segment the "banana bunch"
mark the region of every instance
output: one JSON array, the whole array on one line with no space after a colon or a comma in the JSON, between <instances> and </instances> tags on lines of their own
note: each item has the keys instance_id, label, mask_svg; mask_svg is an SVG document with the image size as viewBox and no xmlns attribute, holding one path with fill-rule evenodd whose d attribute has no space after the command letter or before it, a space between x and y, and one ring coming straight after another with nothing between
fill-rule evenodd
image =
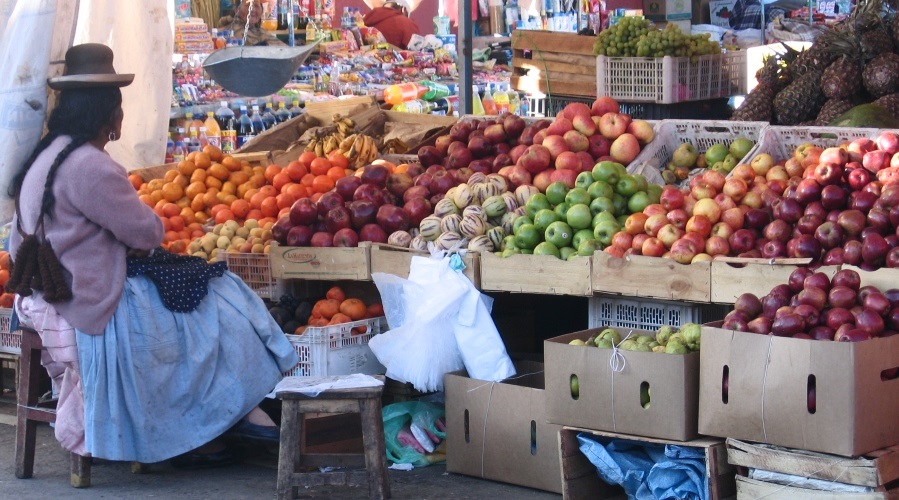
<instances>
[{"instance_id":1,"label":"banana bunch","mask_svg":"<svg viewBox=\"0 0 899 500\"><path fill-rule=\"evenodd\" d=\"M339 151L346 157L349 162L351 167L357 169L369 164L378 157L378 147L373 137L363 134L353 134L343 139L339 144Z\"/></svg>"},{"instance_id":2,"label":"banana bunch","mask_svg":"<svg viewBox=\"0 0 899 500\"><path fill-rule=\"evenodd\" d=\"M331 152L338 149L340 145L348 136L353 135L356 126L355 122L351 119L335 113L332 117L333 127L327 127L327 129L332 129L331 133L316 138L308 143L305 150L313 152L320 157L325 157Z\"/></svg>"},{"instance_id":3,"label":"banana bunch","mask_svg":"<svg viewBox=\"0 0 899 500\"><path fill-rule=\"evenodd\" d=\"M410 148L405 142L400 139L396 138L392 138L383 144L379 151L383 154L404 154L408 152Z\"/></svg>"}]
</instances>

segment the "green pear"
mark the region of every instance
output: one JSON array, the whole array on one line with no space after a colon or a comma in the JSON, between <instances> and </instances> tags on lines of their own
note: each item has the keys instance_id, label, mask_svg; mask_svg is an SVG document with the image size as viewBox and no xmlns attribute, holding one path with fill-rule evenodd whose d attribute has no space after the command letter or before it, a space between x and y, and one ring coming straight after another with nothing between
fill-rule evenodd
<instances>
[{"instance_id":1,"label":"green pear","mask_svg":"<svg viewBox=\"0 0 899 500\"><path fill-rule=\"evenodd\" d=\"M614 346L611 340L603 338L601 338L596 341L596 347L601 348L610 349Z\"/></svg>"},{"instance_id":2,"label":"green pear","mask_svg":"<svg viewBox=\"0 0 899 500\"><path fill-rule=\"evenodd\" d=\"M582 340L580 339L575 339L570 342L569 341L569 345L572 345L583 346L587 344Z\"/></svg>"},{"instance_id":3,"label":"green pear","mask_svg":"<svg viewBox=\"0 0 899 500\"><path fill-rule=\"evenodd\" d=\"M656 337L656 341L661 345L665 345L669 340L672 335L678 331L675 327L668 325L663 325L658 331Z\"/></svg>"},{"instance_id":4,"label":"green pear","mask_svg":"<svg viewBox=\"0 0 899 500\"><path fill-rule=\"evenodd\" d=\"M701 334L701 325L694 323L687 323L682 326L680 332L683 337L685 344L698 344Z\"/></svg>"},{"instance_id":5,"label":"green pear","mask_svg":"<svg viewBox=\"0 0 899 500\"><path fill-rule=\"evenodd\" d=\"M636 350L639 345L635 340L631 339L627 339L619 344L618 347L620 350L624 350L631 351Z\"/></svg>"},{"instance_id":6,"label":"green pear","mask_svg":"<svg viewBox=\"0 0 899 500\"><path fill-rule=\"evenodd\" d=\"M650 352L652 351L651 346L650 348L648 344L644 344L636 343L635 347L631 350L635 351L646 352Z\"/></svg>"},{"instance_id":7,"label":"green pear","mask_svg":"<svg viewBox=\"0 0 899 500\"><path fill-rule=\"evenodd\" d=\"M668 354L686 354L689 352L686 346L680 342L673 341L669 341L665 348L665 352Z\"/></svg>"},{"instance_id":8,"label":"green pear","mask_svg":"<svg viewBox=\"0 0 899 500\"><path fill-rule=\"evenodd\" d=\"M654 341L654 338L650 336L646 335L638 335L635 340L639 344L647 344Z\"/></svg>"},{"instance_id":9,"label":"green pear","mask_svg":"<svg viewBox=\"0 0 899 500\"><path fill-rule=\"evenodd\" d=\"M615 330L610 328L606 328L600 332L599 337L607 339L611 341L616 345L621 342L621 337L619 333Z\"/></svg>"},{"instance_id":10,"label":"green pear","mask_svg":"<svg viewBox=\"0 0 899 500\"><path fill-rule=\"evenodd\" d=\"M665 353L666 351L666 346L659 345L652 348L652 352Z\"/></svg>"}]
</instances>

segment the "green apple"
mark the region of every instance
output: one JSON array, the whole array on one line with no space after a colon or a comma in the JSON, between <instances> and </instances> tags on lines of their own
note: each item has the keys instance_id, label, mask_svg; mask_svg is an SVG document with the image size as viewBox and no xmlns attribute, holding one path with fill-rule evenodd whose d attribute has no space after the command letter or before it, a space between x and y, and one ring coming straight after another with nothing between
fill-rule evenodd
<instances>
[{"instance_id":1,"label":"green apple","mask_svg":"<svg viewBox=\"0 0 899 500\"><path fill-rule=\"evenodd\" d=\"M521 254L526 255L532 255L533 253L533 249L521 249L520 252Z\"/></svg>"},{"instance_id":2,"label":"green apple","mask_svg":"<svg viewBox=\"0 0 899 500\"><path fill-rule=\"evenodd\" d=\"M582 229L575 231L572 241L572 247L578 248L583 241L589 239L594 239L593 233L593 229Z\"/></svg>"},{"instance_id":3,"label":"green apple","mask_svg":"<svg viewBox=\"0 0 899 500\"><path fill-rule=\"evenodd\" d=\"M728 172L732 171L737 164L739 160L735 157L729 153L728 153L722 161L722 163L726 171Z\"/></svg>"},{"instance_id":4,"label":"green apple","mask_svg":"<svg viewBox=\"0 0 899 500\"><path fill-rule=\"evenodd\" d=\"M576 187L576 188L570 190L566 195L564 201L568 202L570 205L581 204L589 205L591 198L586 189Z\"/></svg>"},{"instance_id":5,"label":"green apple","mask_svg":"<svg viewBox=\"0 0 899 500\"><path fill-rule=\"evenodd\" d=\"M589 206L594 216L599 213L605 211L614 212L615 207L611 199L607 197L601 196L602 197L597 197L592 200Z\"/></svg>"},{"instance_id":6,"label":"green apple","mask_svg":"<svg viewBox=\"0 0 899 500\"><path fill-rule=\"evenodd\" d=\"M649 196L646 191L639 191L630 196L627 205L629 213L633 214L634 213L641 212L650 204L650 200Z\"/></svg>"},{"instance_id":7,"label":"green apple","mask_svg":"<svg viewBox=\"0 0 899 500\"><path fill-rule=\"evenodd\" d=\"M544 239L559 248L569 246L573 238L573 230L566 222L558 221L549 225L544 234Z\"/></svg>"},{"instance_id":8,"label":"green apple","mask_svg":"<svg viewBox=\"0 0 899 500\"><path fill-rule=\"evenodd\" d=\"M562 219L557 213L549 209L541 209L535 214L533 221L534 226L542 233L545 232L546 228L552 223Z\"/></svg>"},{"instance_id":9,"label":"green apple","mask_svg":"<svg viewBox=\"0 0 899 500\"><path fill-rule=\"evenodd\" d=\"M577 255L577 251L570 246L559 248L561 260L569 260L572 255Z\"/></svg>"},{"instance_id":10,"label":"green apple","mask_svg":"<svg viewBox=\"0 0 899 500\"><path fill-rule=\"evenodd\" d=\"M629 216L628 214L623 214L617 216L616 220L620 228L621 228L625 227L625 224Z\"/></svg>"},{"instance_id":11,"label":"green apple","mask_svg":"<svg viewBox=\"0 0 899 500\"><path fill-rule=\"evenodd\" d=\"M616 162L608 161L601 161L595 165L591 172L592 177L596 181L603 181L613 185L616 183L619 177L619 172L616 166Z\"/></svg>"},{"instance_id":12,"label":"green apple","mask_svg":"<svg viewBox=\"0 0 899 500\"><path fill-rule=\"evenodd\" d=\"M566 202L563 202L557 205L556 205L554 209L555 213L559 215L560 219L561 220L565 218L568 210L570 208L570 204Z\"/></svg>"},{"instance_id":13,"label":"green apple","mask_svg":"<svg viewBox=\"0 0 899 500\"><path fill-rule=\"evenodd\" d=\"M575 187L586 189L591 185L594 181L590 172L581 172L576 178L575 183Z\"/></svg>"},{"instance_id":14,"label":"green apple","mask_svg":"<svg viewBox=\"0 0 899 500\"><path fill-rule=\"evenodd\" d=\"M501 256L505 258L506 257L508 257L512 255L517 255L522 253L520 249L516 247L510 247L512 248L507 248L503 250Z\"/></svg>"},{"instance_id":15,"label":"green apple","mask_svg":"<svg viewBox=\"0 0 899 500\"><path fill-rule=\"evenodd\" d=\"M671 162L677 167L681 167L692 168L695 164L699 155L697 151L693 145L689 143L683 143L677 147L673 153Z\"/></svg>"},{"instance_id":16,"label":"green apple","mask_svg":"<svg viewBox=\"0 0 899 500\"><path fill-rule=\"evenodd\" d=\"M612 237L619 231L620 227L617 221L602 221L594 227L594 238L600 243L605 246L611 245Z\"/></svg>"},{"instance_id":17,"label":"green apple","mask_svg":"<svg viewBox=\"0 0 899 500\"><path fill-rule=\"evenodd\" d=\"M591 227L592 214L589 206L582 203L571 205L566 215L566 220L570 227L575 230L585 229Z\"/></svg>"},{"instance_id":18,"label":"green apple","mask_svg":"<svg viewBox=\"0 0 899 500\"><path fill-rule=\"evenodd\" d=\"M570 378L570 389L571 397L576 400L579 399L579 383L577 375L572 374Z\"/></svg>"},{"instance_id":19,"label":"green apple","mask_svg":"<svg viewBox=\"0 0 899 500\"><path fill-rule=\"evenodd\" d=\"M648 194L650 199L650 204L656 204L660 202L660 197L662 190L662 186L655 184L650 184L647 189Z\"/></svg>"},{"instance_id":20,"label":"green apple","mask_svg":"<svg viewBox=\"0 0 899 500\"><path fill-rule=\"evenodd\" d=\"M606 221L617 222L613 212L609 211L603 211L596 214L593 218L592 222L592 226L595 228L598 223Z\"/></svg>"},{"instance_id":21,"label":"green apple","mask_svg":"<svg viewBox=\"0 0 899 500\"><path fill-rule=\"evenodd\" d=\"M624 176L620 177L618 181L615 185L615 192L625 197L630 197L639 190L639 185L637 180L631 174L625 174Z\"/></svg>"},{"instance_id":22,"label":"green apple","mask_svg":"<svg viewBox=\"0 0 899 500\"><path fill-rule=\"evenodd\" d=\"M531 250L535 248L541 240L541 234L533 224L524 224L518 227L518 231L515 235L515 240L516 246L523 250Z\"/></svg>"},{"instance_id":23,"label":"green apple","mask_svg":"<svg viewBox=\"0 0 899 500\"><path fill-rule=\"evenodd\" d=\"M725 167L723 161L718 161L720 162L716 162L709 167L711 170L720 172L727 175L728 171Z\"/></svg>"},{"instance_id":24,"label":"green apple","mask_svg":"<svg viewBox=\"0 0 899 500\"><path fill-rule=\"evenodd\" d=\"M614 208L614 212L617 214L625 214L627 210L627 202L629 197L623 195L616 192L613 196L612 200Z\"/></svg>"},{"instance_id":25,"label":"green apple","mask_svg":"<svg viewBox=\"0 0 899 500\"><path fill-rule=\"evenodd\" d=\"M568 186L564 182L557 181L550 184L546 189L545 195L548 202L552 205L557 205L565 200L565 197L569 190Z\"/></svg>"},{"instance_id":26,"label":"green apple","mask_svg":"<svg viewBox=\"0 0 899 500\"><path fill-rule=\"evenodd\" d=\"M705 153L706 163L713 164L720 161L723 161L725 157L729 154L729 150L728 146L722 143L717 143L710 146Z\"/></svg>"},{"instance_id":27,"label":"green apple","mask_svg":"<svg viewBox=\"0 0 899 500\"><path fill-rule=\"evenodd\" d=\"M538 244L534 249L533 254L536 255L549 255L553 256L557 258L561 258L560 249L550 242L545 241Z\"/></svg>"},{"instance_id":28,"label":"green apple","mask_svg":"<svg viewBox=\"0 0 899 500\"><path fill-rule=\"evenodd\" d=\"M633 174L633 178L636 180L638 187L638 191L646 191L649 185L647 179L641 174Z\"/></svg>"},{"instance_id":29,"label":"green apple","mask_svg":"<svg viewBox=\"0 0 899 500\"><path fill-rule=\"evenodd\" d=\"M582 256L589 256L593 255L596 251L601 249L601 244L595 239L591 238L589 239L583 240L577 248L577 255Z\"/></svg>"},{"instance_id":30,"label":"green apple","mask_svg":"<svg viewBox=\"0 0 899 500\"><path fill-rule=\"evenodd\" d=\"M730 154L739 159L746 157L754 146L754 142L747 138L742 137L736 139L730 144L729 149Z\"/></svg>"},{"instance_id":31,"label":"green apple","mask_svg":"<svg viewBox=\"0 0 899 500\"><path fill-rule=\"evenodd\" d=\"M603 181L594 181L587 189L588 194L590 195L591 199L602 197L611 198L614 192L613 188L607 183Z\"/></svg>"},{"instance_id":32,"label":"green apple","mask_svg":"<svg viewBox=\"0 0 899 500\"><path fill-rule=\"evenodd\" d=\"M574 252L565 260L569 261L573 261L579 257L581 257L575 252Z\"/></svg>"},{"instance_id":33,"label":"green apple","mask_svg":"<svg viewBox=\"0 0 899 500\"><path fill-rule=\"evenodd\" d=\"M512 233L513 235L517 235L519 229L522 225L529 224L533 224L533 220L529 217L525 216L520 216L522 217L517 218L513 224L513 228Z\"/></svg>"},{"instance_id":34,"label":"green apple","mask_svg":"<svg viewBox=\"0 0 899 500\"><path fill-rule=\"evenodd\" d=\"M515 242L515 235L508 235L503 238L500 249L502 250L511 249L517 249L517 246Z\"/></svg>"},{"instance_id":35,"label":"green apple","mask_svg":"<svg viewBox=\"0 0 899 500\"><path fill-rule=\"evenodd\" d=\"M541 209L551 209L552 207L548 200L546 195L541 193L534 193L528 200L525 206L525 211L527 216L533 219L537 211Z\"/></svg>"}]
</instances>

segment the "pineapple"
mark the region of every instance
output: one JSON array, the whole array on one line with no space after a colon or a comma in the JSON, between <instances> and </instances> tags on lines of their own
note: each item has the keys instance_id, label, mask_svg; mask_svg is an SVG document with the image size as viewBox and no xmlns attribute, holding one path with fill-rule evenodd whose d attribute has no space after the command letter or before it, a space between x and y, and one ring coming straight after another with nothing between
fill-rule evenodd
<instances>
[{"instance_id":1,"label":"pineapple","mask_svg":"<svg viewBox=\"0 0 899 500\"><path fill-rule=\"evenodd\" d=\"M893 40L889 33L883 28L879 26L869 31L863 32L860 37L860 43L864 59L869 60L883 53L892 52L894 47Z\"/></svg>"},{"instance_id":2,"label":"pineapple","mask_svg":"<svg viewBox=\"0 0 899 500\"><path fill-rule=\"evenodd\" d=\"M797 78L789 85L775 96L774 103L774 112L778 123L782 125L795 125L816 116L821 105L823 96L820 85L821 72L812 71Z\"/></svg>"},{"instance_id":3,"label":"pineapple","mask_svg":"<svg viewBox=\"0 0 899 500\"><path fill-rule=\"evenodd\" d=\"M899 55L891 52L881 54L872 59L865 67L862 73L863 83L865 88L873 97L877 98L889 94L899 92Z\"/></svg>"},{"instance_id":4,"label":"pineapple","mask_svg":"<svg viewBox=\"0 0 899 500\"><path fill-rule=\"evenodd\" d=\"M806 50L799 52L794 61L788 65L788 70L790 75L794 80L809 73L820 73L829 66L832 61L836 59L836 55L826 50L823 43L815 43ZM789 49L794 52L796 49Z\"/></svg>"},{"instance_id":5,"label":"pineapple","mask_svg":"<svg viewBox=\"0 0 899 500\"><path fill-rule=\"evenodd\" d=\"M746 97L741 106L735 110L731 118L732 120L743 121L763 121L770 122L773 117L773 103L775 95L775 91L768 83L760 82Z\"/></svg>"},{"instance_id":6,"label":"pineapple","mask_svg":"<svg viewBox=\"0 0 899 500\"><path fill-rule=\"evenodd\" d=\"M899 116L899 93L891 93L883 96L874 101L874 104L880 105L888 110L891 114L895 116Z\"/></svg>"},{"instance_id":7,"label":"pineapple","mask_svg":"<svg viewBox=\"0 0 899 500\"><path fill-rule=\"evenodd\" d=\"M819 126L825 126L838 117L853 107L852 102L848 99L837 99L831 98L825 102L817 116L815 124Z\"/></svg>"},{"instance_id":8,"label":"pineapple","mask_svg":"<svg viewBox=\"0 0 899 500\"><path fill-rule=\"evenodd\" d=\"M832 99L844 99L849 97L858 92L862 88L861 73L861 68L858 62L849 56L842 56L827 67L822 73L821 86L821 90L826 97Z\"/></svg>"}]
</instances>

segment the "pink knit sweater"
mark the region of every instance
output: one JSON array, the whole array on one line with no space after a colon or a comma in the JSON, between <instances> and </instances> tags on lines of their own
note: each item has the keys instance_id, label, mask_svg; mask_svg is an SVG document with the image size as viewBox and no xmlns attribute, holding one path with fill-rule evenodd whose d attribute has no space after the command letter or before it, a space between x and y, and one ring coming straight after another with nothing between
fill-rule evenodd
<instances>
[{"instance_id":1,"label":"pink knit sweater","mask_svg":"<svg viewBox=\"0 0 899 500\"><path fill-rule=\"evenodd\" d=\"M159 246L164 236L163 224L152 209L139 200L123 166L117 163L106 153L87 143L72 152L58 170L53 186L56 201L51 219L45 216L46 235L62 265L74 299L64 303L53 304L62 317L77 329L89 334L101 335L120 300L126 276L126 253L129 248L149 250ZM27 234L34 231L39 213L42 193L48 170L59 152L71 141L69 137L59 137L36 160L24 180L20 200L22 228ZM13 218L9 249L13 258L22 240Z\"/></svg>"}]
</instances>

